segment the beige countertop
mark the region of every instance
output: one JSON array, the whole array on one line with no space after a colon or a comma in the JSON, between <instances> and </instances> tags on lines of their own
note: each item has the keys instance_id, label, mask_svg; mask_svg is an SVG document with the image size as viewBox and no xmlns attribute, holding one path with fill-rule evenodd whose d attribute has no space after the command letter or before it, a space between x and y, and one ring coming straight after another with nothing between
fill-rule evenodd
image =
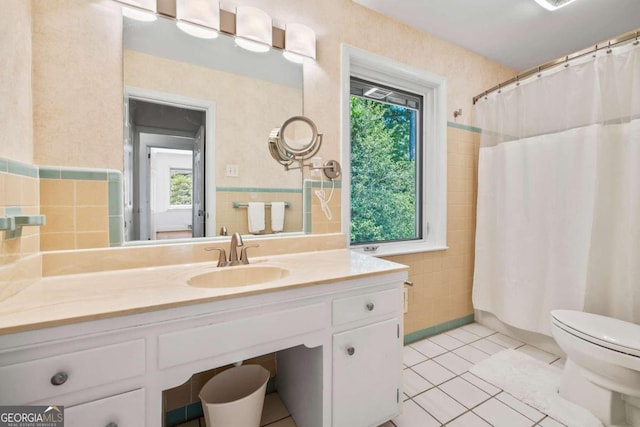
<instances>
[{"instance_id":1,"label":"beige countertop","mask_svg":"<svg viewBox=\"0 0 640 427\"><path fill-rule=\"evenodd\" d=\"M216 262L208 262L68 275L44 277L0 303L0 334L5 334L86 321L220 300L294 288L371 276L379 274L406 271L406 266L342 249L284 255L257 257L251 260L250 268L261 266L275 266L287 270L288 275L269 282L243 286L202 288L190 286L187 281L194 276L216 270ZM224 269L247 268L248 267L224 267Z\"/></svg>"}]
</instances>

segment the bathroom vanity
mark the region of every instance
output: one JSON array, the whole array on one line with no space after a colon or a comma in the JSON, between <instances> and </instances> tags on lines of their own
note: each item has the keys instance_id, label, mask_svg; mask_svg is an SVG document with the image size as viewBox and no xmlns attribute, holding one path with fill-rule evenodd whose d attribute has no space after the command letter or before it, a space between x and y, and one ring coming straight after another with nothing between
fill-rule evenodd
<instances>
[{"instance_id":1,"label":"bathroom vanity","mask_svg":"<svg viewBox=\"0 0 640 427\"><path fill-rule=\"evenodd\" d=\"M233 273L213 279L210 287L205 286L207 275L220 272L213 262L185 265L47 277L0 304L0 404L65 405L65 426L155 427L162 425L162 391L184 383L192 374L276 351L278 392L299 427L330 426L377 426L399 414L402 400L402 286L407 275L405 266L343 250L335 250L268 257L243 267L232 267L251 284L246 284ZM258 280L265 268L280 269L281 274Z\"/></svg>"}]
</instances>

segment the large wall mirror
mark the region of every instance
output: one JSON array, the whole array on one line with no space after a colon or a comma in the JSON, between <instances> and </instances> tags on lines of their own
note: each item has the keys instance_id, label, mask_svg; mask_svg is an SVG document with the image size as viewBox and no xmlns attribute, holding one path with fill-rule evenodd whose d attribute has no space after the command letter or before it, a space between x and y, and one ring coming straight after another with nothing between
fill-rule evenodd
<instances>
[{"instance_id":1,"label":"large wall mirror","mask_svg":"<svg viewBox=\"0 0 640 427\"><path fill-rule=\"evenodd\" d=\"M124 164L125 242L219 236L223 228L229 233L248 233L247 206L248 202L265 202L265 230L259 234L271 234L269 202L287 202L283 232L302 232L303 206L302 177L300 171L286 171L271 159L266 140L270 131L290 117L303 114L303 65L288 62L277 49L266 53L253 53L235 46L233 38L224 34L212 40L194 38L179 30L173 20L160 17L154 22L141 22L124 18L123 66L125 95Z\"/></svg>"}]
</instances>

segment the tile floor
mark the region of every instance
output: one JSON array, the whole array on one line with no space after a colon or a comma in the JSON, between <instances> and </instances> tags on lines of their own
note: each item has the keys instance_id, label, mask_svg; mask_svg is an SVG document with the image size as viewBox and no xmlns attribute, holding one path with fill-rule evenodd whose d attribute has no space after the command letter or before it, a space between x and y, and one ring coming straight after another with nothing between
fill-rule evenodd
<instances>
[{"instance_id":1,"label":"tile floor","mask_svg":"<svg viewBox=\"0 0 640 427\"><path fill-rule=\"evenodd\" d=\"M526 344L487 328L477 323L473 323L415 343L405 346L403 355L404 371L404 403L403 414L381 427L428 427L445 425L455 427L524 427L537 426L548 427L563 425L467 371L475 364L506 348L514 348L546 363L561 367L564 362L562 358Z\"/></svg>"},{"instance_id":2,"label":"tile floor","mask_svg":"<svg viewBox=\"0 0 640 427\"><path fill-rule=\"evenodd\" d=\"M403 351L404 403L402 415L379 427L429 427L436 426L469 427L530 427L534 426L557 427L562 424L467 371L475 364L506 348L514 348L546 363L561 367L564 362L562 358L503 335L476 323L473 323L405 346ZM295 424L275 393L267 396L261 425L272 427L295 427ZM179 427L205 427L204 418L184 424Z\"/></svg>"}]
</instances>

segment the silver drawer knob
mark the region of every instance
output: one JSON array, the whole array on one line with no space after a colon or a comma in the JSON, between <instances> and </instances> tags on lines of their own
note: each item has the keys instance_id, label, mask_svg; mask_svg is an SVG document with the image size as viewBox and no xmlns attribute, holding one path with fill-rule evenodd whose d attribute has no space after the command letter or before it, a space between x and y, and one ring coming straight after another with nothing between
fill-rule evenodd
<instances>
[{"instance_id":1,"label":"silver drawer knob","mask_svg":"<svg viewBox=\"0 0 640 427\"><path fill-rule=\"evenodd\" d=\"M355 351L355 348L351 346L347 348L347 354L350 356L354 355Z\"/></svg>"},{"instance_id":2,"label":"silver drawer knob","mask_svg":"<svg viewBox=\"0 0 640 427\"><path fill-rule=\"evenodd\" d=\"M67 373L62 371L63 372L59 372L52 376L50 381L52 385L57 386L64 384L68 379L68 375Z\"/></svg>"},{"instance_id":3,"label":"silver drawer knob","mask_svg":"<svg viewBox=\"0 0 640 427\"><path fill-rule=\"evenodd\" d=\"M110 422L104 427L118 427L118 424L114 422Z\"/></svg>"},{"instance_id":4,"label":"silver drawer knob","mask_svg":"<svg viewBox=\"0 0 640 427\"><path fill-rule=\"evenodd\" d=\"M370 302L366 304L366 307L368 311L373 311L375 306L374 305L374 304Z\"/></svg>"}]
</instances>

